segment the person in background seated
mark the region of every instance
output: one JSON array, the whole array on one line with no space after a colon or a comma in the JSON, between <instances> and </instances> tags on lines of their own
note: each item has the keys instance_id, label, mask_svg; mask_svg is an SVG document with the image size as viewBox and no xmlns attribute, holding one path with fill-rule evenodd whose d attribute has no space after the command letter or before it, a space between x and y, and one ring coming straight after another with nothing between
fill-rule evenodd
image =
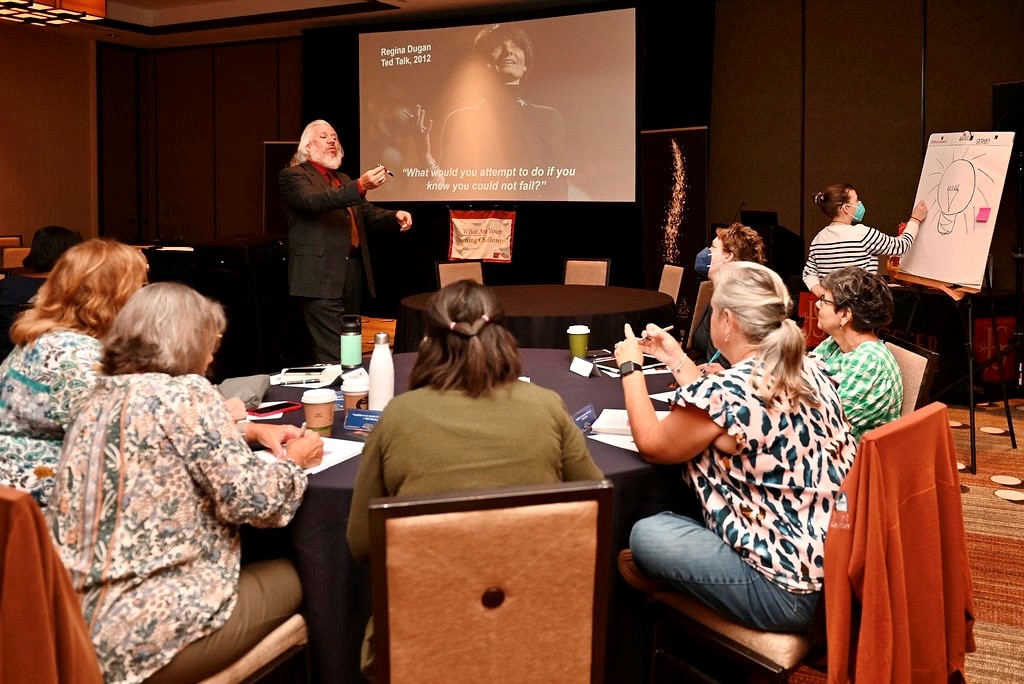
<instances>
[{"instance_id":1,"label":"person in background seated","mask_svg":"<svg viewBox=\"0 0 1024 684\"><path fill-rule=\"evenodd\" d=\"M46 226L37 230L33 236L30 250L23 262L25 272L10 275L0 281L0 360L6 357L15 346L10 338L9 331L16 315L27 307L30 301L37 293L58 258L69 248L83 241L82 234L60 226Z\"/></svg>"},{"instance_id":2,"label":"person in background seated","mask_svg":"<svg viewBox=\"0 0 1024 684\"><path fill-rule=\"evenodd\" d=\"M735 261L748 261L760 264L765 264L765 249L763 239L754 229L739 223L734 223L728 226L716 229L716 235L710 247L710 262L708 268L708 277L713 283L716 271L723 264ZM712 342L710 336L711 307L707 307L702 313L700 322L694 331L693 352L698 363L709 363L718 350ZM713 366L708 368L708 372L714 372L730 366L729 358L718 355Z\"/></svg>"},{"instance_id":3,"label":"person in background seated","mask_svg":"<svg viewBox=\"0 0 1024 684\"><path fill-rule=\"evenodd\" d=\"M368 507L372 497L407 495L604 478L590 456L584 439L558 394L518 378L523 373L515 339L504 325L505 314L492 290L467 279L450 284L432 296L424 314L426 331L408 381L410 390L393 397L366 442L356 480L347 531L349 547L356 560L367 561L370 547ZM364 644L363 671L369 674L372 661L372 620Z\"/></svg>"},{"instance_id":4,"label":"person in background seated","mask_svg":"<svg viewBox=\"0 0 1024 684\"><path fill-rule=\"evenodd\" d=\"M912 245L920 228L928 213L927 203L920 200L914 208L904 231L898 236L894 237L862 224L866 209L853 186L846 183L832 184L814 195L813 200L831 222L816 235L812 241L802 275L805 286L818 298L824 293L820 280L836 269L848 266L858 266L872 273L877 273L879 256L904 254Z\"/></svg>"},{"instance_id":5,"label":"person in background seated","mask_svg":"<svg viewBox=\"0 0 1024 684\"><path fill-rule=\"evenodd\" d=\"M877 329L892 321L894 304L891 291L881 277L857 267L845 267L832 272L821 282L824 292L817 300L819 328L829 335L813 352L824 360L829 370L839 382L839 394L854 437L858 442L865 432L899 418L903 399L902 375L895 358L877 335Z\"/></svg>"},{"instance_id":6,"label":"person in background seated","mask_svg":"<svg viewBox=\"0 0 1024 684\"><path fill-rule=\"evenodd\" d=\"M122 305L145 283L147 264L139 250L115 241L91 239L68 249L56 262L29 309L19 314L10 332L15 348L0 365L0 483L29 491L42 506L46 505L54 484L53 474L58 462L61 444L78 404L93 387L101 341Z\"/></svg>"},{"instance_id":7,"label":"person in background seated","mask_svg":"<svg viewBox=\"0 0 1024 684\"><path fill-rule=\"evenodd\" d=\"M717 374L703 374L668 333L650 323L643 338L636 338L628 325L615 349L633 438L643 458L655 464L685 463L684 476L695 491L703 509L704 522L666 511L638 521L631 531L630 548L640 569L700 601L734 621L759 630L800 632L808 629L822 591L824 538L836 495L853 462L856 446L843 413L838 392L821 361L805 354L803 333L789 317L791 298L779 275L751 261L724 264L716 275L711 324L712 340L732 362L732 367ZM659 422L641 373L635 372L645 352L668 364L680 386L672 412Z\"/></svg>"},{"instance_id":8,"label":"person in background seated","mask_svg":"<svg viewBox=\"0 0 1024 684\"><path fill-rule=\"evenodd\" d=\"M240 568L239 526L278 527L288 524L301 502L308 481L303 469L318 464L323 455L320 436L293 426L247 423L243 433L230 417L216 388L203 375L212 359L226 324L222 306L179 283L155 283L134 294L117 317L104 341L98 384L67 432L53 502L46 512L52 535L82 603L85 617L107 683L200 681L235 660L299 608L303 596L291 562L277 559ZM264 459L252 452L246 440L270 445L278 457Z\"/></svg>"}]
</instances>

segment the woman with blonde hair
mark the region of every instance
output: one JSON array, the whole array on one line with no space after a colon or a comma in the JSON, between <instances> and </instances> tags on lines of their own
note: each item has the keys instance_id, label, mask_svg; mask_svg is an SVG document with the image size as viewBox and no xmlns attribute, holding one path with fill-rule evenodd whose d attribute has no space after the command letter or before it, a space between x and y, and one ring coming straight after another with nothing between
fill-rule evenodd
<instances>
[{"instance_id":1,"label":"woman with blonde hair","mask_svg":"<svg viewBox=\"0 0 1024 684\"><path fill-rule=\"evenodd\" d=\"M95 366L100 356L100 343L123 304L145 283L147 264L139 250L113 240L91 239L69 248L57 261L38 293L31 308L21 313L11 327L10 335L15 347L0 366L0 483L28 491L45 507L54 483L53 474L66 428L72 419L76 404L91 390L95 379Z\"/></svg>"},{"instance_id":2,"label":"woman with blonde hair","mask_svg":"<svg viewBox=\"0 0 1024 684\"><path fill-rule=\"evenodd\" d=\"M835 496L853 462L856 446L842 411L837 389L819 360L805 355L803 332L788 316L792 299L778 275L761 265L750 262L723 263L716 277L712 300L711 337L733 365L718 374L702 373L669 335L653 324L637 339L627 325L626 339L615 345L632 435L642 457L653 463L685 463L684 475L700 500L705 524L668 511L637 521L629 543L637 566L738 622L759 630L803 632L809 625L822 590L824 538ZM644 351L667 363L680 387L672 411L659 423L639 369Z\"/></svg>"},{"instance_id":3,"label":"woman with blonde hair","mask_svg":"<svg viewBox=\"0 0 1024 684\"><path fill-rule=\"evenodd\" d=\"M199 682L234 661L299 608L303 596L295 570L285 559L240 566L240 524L279 528L290 521L300 504L308 481L303 469L317 464L323 455L320 436L293 426L246 424L244 433L231 418L217 389L204 377L226 324L221 305L178 283L156 283L137 292L124 307L105 338L97 383L67 432L48 518L54 540L79 596L106 682ZM276 434L285 443L279 458L264 459L252 452L246 440L263 439L263 433Z\"/></svg>"}]
</instances>

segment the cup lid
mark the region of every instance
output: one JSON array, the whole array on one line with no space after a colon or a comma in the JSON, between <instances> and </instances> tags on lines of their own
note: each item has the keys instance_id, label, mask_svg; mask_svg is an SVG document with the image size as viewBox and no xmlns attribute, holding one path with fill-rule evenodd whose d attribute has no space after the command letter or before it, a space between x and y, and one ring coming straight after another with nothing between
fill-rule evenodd
<instances>
[{"instance_id":1,"label":"cup lid","mask_svg":"<svg viewBox=\"0 0 1024 684\"><path fill-rule=\"evenodd\" d=\"M304 403L315 404L335 402L337 398L335 391L328 388L318 388L304 391L301 400Z\"/></svg>"},{"instance_id":2,"label":"cup lid","mask_svg":"<svg viewBox=\"0 0 1024 684\"><path fill-rule=\"evenodd\" d=\"M590 334L590 328L586 325L581 324L577 324L568 327L567 332L569 334Z\"/></svg>"},{"instance_id":3,"label":"cup lid","mask_svg":"<svg viewBox=\"0 0 1024 684\"><path fill-rule=\"evenodd\" d=\"M357 378L346 378L341 385L342 392L364 392L369 390L369 381L368 377L359 377Z\"/></svg>"}]
</instances>

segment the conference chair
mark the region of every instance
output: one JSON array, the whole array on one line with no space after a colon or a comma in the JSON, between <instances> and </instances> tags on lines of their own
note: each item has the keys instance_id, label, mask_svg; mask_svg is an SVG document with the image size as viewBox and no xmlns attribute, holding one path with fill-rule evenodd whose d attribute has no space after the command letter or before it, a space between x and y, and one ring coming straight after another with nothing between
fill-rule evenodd
<instances>
[{"instance_id":1,"label":"conference chair","mask_svg":"<svg viewBox=\"0 0 1024 684\"><path fill-rule=\"evenodd\" d=\"M975 614L963 518L963 508L956 449L948 423L948 414L944 404L935 402L863 434L855 461L836 499L825 540L824 562L829 682L962 682L965 653L975 651L973 624Z\"/></svg>"},{"instance_id":2,"label":"conference chair","mask_svg":"<svg viewBox=\"0 0 1024 684\"><path fill-rule=\"evenodd\" d=\"M21 235L0 235L0 247L19 247L23 245L23 240Z\"/></svg>"},{"instance_id":3,"label":"conference chair","mask_svg":"<svg viewBox=\"0 0 1024 684\"><path fill-rule=\"evenodd\" d=\"M669 585L646 575L635 563L629 548L619 553L618 562L620 574L630 585L644 593L651 607L654 618L651 665L651 682L686 681L715 682L745 681L753 675L760 681L787 682L789 674L818 655L820 644L825 640L817 635L760 631L734 622L699 601L680 592Z\"/></svg>"},{"instance_id":4,"label":"conference chair","mask_svg":"<svg viewBox=\"0 0 1024 684\"><path fill-rule=\"evenodd\" d=\"M901 416L911 413L928 400L931 386L935 376L938 359L938 354L901 339L891 338L884 341L885 345L893 355L900 369L903 387L903 401L901 409Z\"/></svg>"},{"instance_id":5,"label":"conference chair","mask_svg":"<svg viewBox=\"0 0 1024 684\"><path fill-rule=\"evenodd\" d=\"M26 247L2 247L0 250L2 253L2 263L0 263L0 269L8 273L12 271L23 267L24 258L28 255L30 248Z\"/></svg>"},{"instance_id":6,"label":"conference chair","mask_svg":"<svg viewBox=\"0 0 1024 684\"><path fill-rule=\"evenodd\" d=\"M238 684L244 682L256 682L291 661L295 657L307 653L307 629L304 617L296 613L272 631L240 658L219 672L204 680L199 684ZM304 673L309 672L305 662L302 663Z\"/></svg>"},{"instance_id":7,"label":"conference chair","mask_svg":"<svg viewBox=\"0 0 1024 684\"><path fill-rule=\"evenodd\" d=\"M694 342L693 338L706 310L710 304L711 298L713 294L713 284L711 280L706 280L700 283L693 311L690 328L687 338L686 347L692 349Z\"/></svg>"},{"instance_id":8,"label":"conference chair","mask_svg":"<svg viewBox=\"0 0 1024 684\"><path fill-rule=\"evenodd\" d=\"M558 682L562 684L602 682L611 554L612 484L604 479L409 497L375 498L370 502L371 568L376 682Z\"/></svg>"},{"instance_id":9,"label":"conference chair","mask_svg":"<svg viewBox=\"0 0 1024 684\"><path fill-rule=\"evenodd\" d=\"M81 604L58 552L51 541L49 529L35 500L27 493L0 485L0 681L51 684L66 682L100 684L104 681L82 612Z\"/></svg>"},{"instance_id":10,"label":"conference chair","mask_svg":"<svg viewBox=\"0 0 1024 684\"><path fill-rule=\"evenodd\" d=\"M470 280L484 285L484 282L481 261L458 261L454 262L435 262L436 271L437 277L438 289L442 289L449 284L461 280Z\"/></svg>"},{"instance_id":11,"label":"conference chair","mask_svg":"<svg viewBox=\"0 0 1024 684\"><path fill-rule=\"evenodd\" d=\"M658 289L659 291L672 297L673 301L677 303L678 297L682 282L684 271L684 267L664 263Z\"/></svg>"},{"instance_id":12,"label":"conference chair","mask_svg":"<svg viewBox=\"0 0 1024 684\"><path fill-rule=\"evenodd\" d=\"M581 285L609 285L610 259L566 259L565 262L563 283Z\"/></svg>"}]
</instances>

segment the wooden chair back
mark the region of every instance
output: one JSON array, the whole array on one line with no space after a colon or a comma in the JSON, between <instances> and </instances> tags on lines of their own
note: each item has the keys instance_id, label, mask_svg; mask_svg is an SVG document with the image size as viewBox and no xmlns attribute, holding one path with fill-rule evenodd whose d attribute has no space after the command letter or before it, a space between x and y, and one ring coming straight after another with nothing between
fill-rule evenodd
<instances>
[{"instance_id":1,"label":"wooden chair back","mask_svg":"<svg viewBox=\"0 0 1024 684\"><path fill-rule=\"evenodd\" d=\"M563 280L563 284L592 285L608 285L610 272L610 259L566 259Z\"/></svg>"},{"instance_id":2,"label":"wooden chair back","mask_svg":"<svg viewBox=\"0 0 1024 684\"><path fill-rule=\"evenodd\" d=\"M455 262L435 262L436 269L438 289L442 289L449 284L461 280L470 280L480 284L484 284L482 265L481 261L459 261Z\"/></svg>"},{"instance_id":3,"label":"wooden chair back","mask_svg":"<svg viewBox=\"0 0 1024 684\"><path fill-rule=\"evenodd\" d=\"M907 415L928 402L931 387L937 368L938 354L903 340L893 338L884 341L885 345L893 355L900 369L903 383L903 402L901 408L901 415Z\"/></svg>"},{"instance_id":4,"label":"wooden chair back","mask_svg":"<svg viewBox=\"0 0 1024 684\"><path fill-rule=\"evenodd\" d=\"M678 303L678 297L682 282L684 273L684 267L664 263L659 285L659 291L672 297L673 301Z\"/></svg>"},{"instance_id":5,"label":"wooden chair back","mask_svg":"<svg viewBox=\"0 0 1024 684\"><path fill-rule=\"evenodd\" d=\"M608 481L574 482L407 497L374 499L369 503L376 681L409 684L445 681L476 682L510 681L590 684L602 681L606 610L609 589L612 486Z\"/></svg>"}]
</instances>

